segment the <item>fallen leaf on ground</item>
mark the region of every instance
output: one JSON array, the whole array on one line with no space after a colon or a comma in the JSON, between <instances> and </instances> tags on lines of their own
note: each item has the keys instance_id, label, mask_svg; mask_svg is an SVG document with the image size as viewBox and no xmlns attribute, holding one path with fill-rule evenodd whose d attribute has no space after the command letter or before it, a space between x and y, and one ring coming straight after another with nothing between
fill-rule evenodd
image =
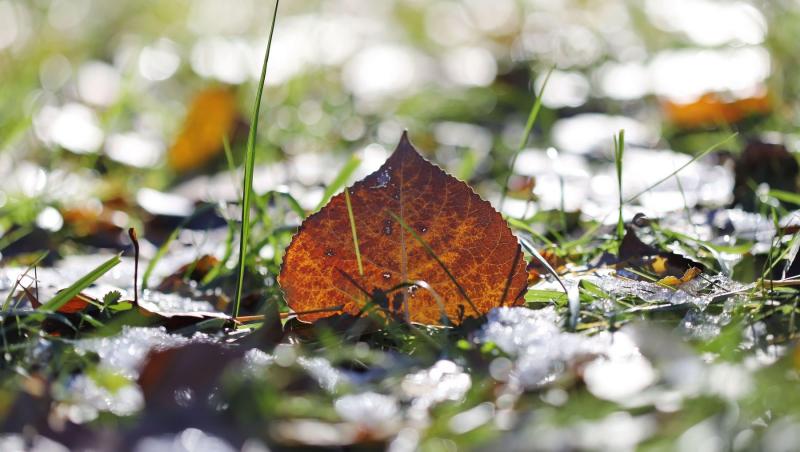
<instances>
[{"instance_id":1,"label":"fallen leaf on ground","mask_svg":"<svg viewBox=\"0 0 800 452\"><path fill-rule=\"evenodd\" d=\"M363 269L359 270L345 193L335 196L323 209L307 218L287 249L279 279L289 305L302 321L313 321L336 314L360 315L370 299L387 314L406 317L413 322L438 324L442 318L439 302L443 303L447 317L451 323L460 323L464 318L481 316L494 307L522 304L527 286L526 264L519 244L500 214L466 185L423 158L404 134L395 152L378 170L348 189ZM307 313L315 309L337 308L332 311ZM420 286L423 280L429 289Z\"/></svg>"}]
</instances>

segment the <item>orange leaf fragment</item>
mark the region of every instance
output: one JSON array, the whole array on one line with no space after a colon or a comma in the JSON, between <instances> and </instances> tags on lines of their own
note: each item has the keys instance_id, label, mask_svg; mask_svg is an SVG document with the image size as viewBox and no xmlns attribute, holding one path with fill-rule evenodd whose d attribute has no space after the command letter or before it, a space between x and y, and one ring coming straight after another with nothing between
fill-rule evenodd
<instances>
[{"instance_id":1,"label":"orange leaf fragment","mask_svg":"<svg viewBox=\"0 0 800 452\"><path fill-rule=\"evenodd\" d=\"M657 282L662 285L666 285L674 287L684 284L692 280L698 276L703 271L697 267L691 267L685 271L684 275L680 278L670 275L663 278Z\"/></svg>"},{"instance_id":2,"label":"orange leaf fragment","mask_svg":"<svg viewBox=\"0 0 800 452\"><path fill-rule=\"evenodd\" d=\"M370 298L389 313L418 323L439 324L442 317L440 301L450 322L457 324L465 318L481 315L498 306L522 304L527 286L526 264L517 240L500 214L469 187L426 160L416 151L404 133L396 150L378 170L348 189L363 267L363 276L359 270L344 192L337 195L321 210L305 220L286 251L278 280L291 307L302 321L313 321L336 314L360 315Z\"/></svg>"},{"instance_id":3,"label":"orange leaf fragment","mask_svg":"<svg viewBox=\"0 0 800 452\"><path fill-rule=\"evenodd\" d=\"M223 147L223 137L229 137L233 133L238 115L235 98L233 92L227 88L219 87L204 90L197 95L190 106L181 131L168 154L168 163L171 168L180 172L190 171L202 166L222 151Z\"/></svg>"},{"instance_id":4,"label":"orange leaf fragment","mask_svg":"<svg viewBox=\"0 0 800 452\"><path fill-rule=\"evenodd\" d=\"M732 100L725 99L722 95L715 93L707 93L691 103L678 103L667 100L662 102L662 107L668 118L679 126L691 128L707 125L735 123L751 115L766 114L771 110L770 100L767 94L763 93L747 98Z\"/></svg>"}]
</instances>

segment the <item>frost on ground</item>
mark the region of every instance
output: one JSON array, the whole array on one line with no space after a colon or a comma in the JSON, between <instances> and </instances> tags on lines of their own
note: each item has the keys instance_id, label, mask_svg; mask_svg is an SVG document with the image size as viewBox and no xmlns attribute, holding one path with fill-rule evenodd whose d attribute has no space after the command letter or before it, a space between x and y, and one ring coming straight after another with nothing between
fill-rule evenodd
<instances>
[{"instance_id":1,"label":"frost on ground","mask_svg":"<svg viewBox=\"0 0 800 452\"><path fill-rule=\"evenodd\" d=\"M515 360L508 374L509 383L522 389L533 389L543 387L577 366L582 367L583 377L589 390L598 397L610 400L623 400L650 385L655 380L655 373L649 362L641 354L632 339L624 332L603 332L593 336L563 332L560 326L561 320L553 308L534 310L518 307L491 310L486 324L477 336L478 342L492 342Z\"/></svg>"}]
</instances>

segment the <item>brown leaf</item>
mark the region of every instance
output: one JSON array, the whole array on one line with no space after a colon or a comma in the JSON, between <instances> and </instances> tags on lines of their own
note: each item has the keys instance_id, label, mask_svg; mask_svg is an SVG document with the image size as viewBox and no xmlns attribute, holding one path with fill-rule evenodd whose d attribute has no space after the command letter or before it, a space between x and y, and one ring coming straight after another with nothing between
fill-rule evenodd
<instances>
[{"instance_id":1,"label":"brown leaf","mask_svg":"<svg viewBox=\"0 0 800 452\"><path fill-rule=\"evenodd\" d=\"M459 323L467 316L480 316L497 306L522 304L526 288L527 274L520 246L500 214L462 182L452 177L420 156L404 134L394 154L375 172L348 188L363 266L363 276L359 271L345 196L343 192L333 198L323 209L307 218L287 249L279 280L289 305L305 322L340 313L360 315L369 297L390 315L405 316L412 322L436 324L441 320L440 300L451 323ZM328 312L302 313L316 309L337 308ZM417 281L425 281L431 290L416 285Z\"/></svg>"}]
</instances>

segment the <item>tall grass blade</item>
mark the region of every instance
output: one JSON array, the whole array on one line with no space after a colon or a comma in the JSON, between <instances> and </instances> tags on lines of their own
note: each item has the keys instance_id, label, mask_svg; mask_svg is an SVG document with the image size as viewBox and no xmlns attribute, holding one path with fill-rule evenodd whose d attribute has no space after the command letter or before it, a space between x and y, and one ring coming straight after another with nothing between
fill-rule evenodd
<instances>
[{"instance_id":1,"label":"tall grass blade","mask_svg":"<svg viewBox=\"0 0 800 452\"><path fill-rule=\"evenodd\" d=\"M622 178L624 147L624 130L620 130L618 136L614 136L614 152L615 166L617 175L619 200L618 210L617 239L621 242L625 233L623 217L623 208L624 204L623 195L623 183Z\"/></svg>"},{"instance_id":2,"label":"tall grass blade","mask_svg":"<svg viewBox=\"0 0 800 452\"><path fill-rule=\"evenodd\" d=\"M279 4L279 0L276 0L266 49L258 87L251 117L251 123L247 142L242 197L242 219L240 235L239 258L239 272L234 303L233 318L238 316L240 307L243 287L247 246L250 230L250 208L255 160L256 133L258 129L259 114L269 58L274 32Z\"/></svg>"},{"instance_id":3,"label":"tall grass blade","mask_svg":"<svg viewBox=\"0 0 800 452\"><path fill-rule=\"evenodd\" d=\"M738 135L737 131L724 139L716 143L697 155L680 167L640 192L626 199L624 203L628 203L636 199L672 177L694 162L712 152L733 139Z\"/></svg>"},{"instance_id":4,"label":"tall grass blade","mask_svg":"<svg viewBox=\"0 0 800 452\"><path fill-rule=\"evenodd\" d=\"M542 102L542 97L550 77L556 66L552 66L548 72L531 109L527 120L525 128L518 147L511 159L510 166L503 185L500 201L497 209L502 213L505 200L507 196L509 182L514 170L515 164L519 154L524 148L527 143L541 108Z\"/></svg>"}]
</instances>

